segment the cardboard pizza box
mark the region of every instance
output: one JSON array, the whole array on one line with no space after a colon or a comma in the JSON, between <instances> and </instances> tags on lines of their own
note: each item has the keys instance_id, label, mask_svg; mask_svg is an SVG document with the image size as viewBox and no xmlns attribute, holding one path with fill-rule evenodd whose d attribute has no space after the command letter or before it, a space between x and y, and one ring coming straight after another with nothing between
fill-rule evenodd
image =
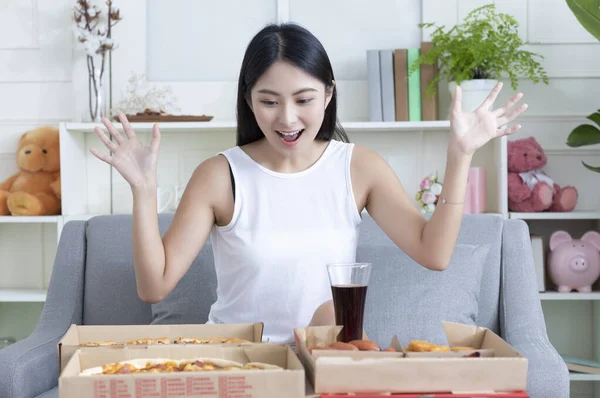
<instances>
[{"instance_id":1,"label":"cardboard pizza box","mask_svg":"<svg viewBox=\"0 0 600 398\"><path fill-rule=\"evenodd\" d=\"M247 343L239 346L214 345L162 346L129 346L116 349L101 347L93 350L79 349L72 356L59 378L59 398L77 398L84 397L107 398L127 397L204 398L208 396L220 397L271 398L287 397L292 398L305 398L305 372L294 351L288 345ZM244 364L251 362L260 362L278 366L284 369L272 370L234 370L164 373L149 373L106 375L80 375L82 371L107 364L127 360L153 358L182 359L202 359L215 358L235 361Z\"/></svg>"},{"instance_id":2,"label":"cardboard pizza box","mask_svg":"<svg viewBox=\"0 0 600 398\"><path fill-rule=\"evenodd\" d=\"M524 392L493 393L468 393L464 394L442 393L433 393L421 392L423 393L409 394L398 394L388 395L388 397L397 398L529 398L528 394ZM351 398L346 394L322 394L319 398ZM361 393L360 398L382 398L382 394L368 394L362 395Z\"/></svg>"},{"instance_id":3,"label":"cardboard pizza box","mask_svg":"<svg viewBox=\"0 0 600 398\"><path fill-rule=\"evenodd\" d=\"M420 393L424 391L431 393L459 393L463 392L492 393L526 391L528 360L496 334L486 328L452 322L442 322L450 347L459 346L474 347L474 351L418 354L406 351L395 335L389 346L396 348L397 352L388 352L309 350L312 346L329 344L338 333L339 326L299 328L294 331L297 352L313 385L315 394L330 393ZM474 352L480 353L479 357L463 357Z\"/></svg>"},{"instance_id":4,"label":"cardboard pizza box","mask_svg":"<svg viewBox=\"0 0 600 398\"><path fill-rule=\"evenodd\" d=\"M71 325L58 344L58 354L60 370L62 371L73 354L82 344L94 342L114 342L113 347L121 347L135 340L168 338L172 346L177 337L204 339L227 338L236 338L258 343L262 342L264 323L254 323L252 324L188 324L164 325ZM100 347L86 347L86 349L95 349ZM217 342L209 344L221 344Z\"/></svg>"}]
</instances>

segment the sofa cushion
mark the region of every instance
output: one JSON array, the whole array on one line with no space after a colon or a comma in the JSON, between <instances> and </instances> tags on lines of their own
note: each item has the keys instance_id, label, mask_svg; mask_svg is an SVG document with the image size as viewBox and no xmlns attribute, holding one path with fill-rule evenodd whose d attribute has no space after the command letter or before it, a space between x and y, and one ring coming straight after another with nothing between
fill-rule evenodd
<instances>
[{"instance_id":1,"label":"sofa cushion","mask_svg":"<svg viewBox=\"0 0 600 398\"><path fill-rule=\"evenodd\" d=\"M94 217L87 222L86 233L86 258L84 279L83 314L82 320L84 324L93 325L111 325L148 324L151 320L151 310L150 305L142 301L137 294L136 282L131 243L132 224L130 215L106 215Z\"/></svg>"},{"instance_id":2,"label":"sofa cushion","mask_svg":"<svg viewBox=\"0 0 600 398\"><path fill-rule=\"evenodd\" d=\"M214 260L210 238L209 241L205 244L187 272L181 279L172 292L164 299L160 302L152 305L152 324L199 324L206 323L211 306L216 300L216 275L214 267Z\"/></svg>"},{"instance_id":3,"label":"sofa cushion","mask_svg":"<svg viewBox=\"0 0 600 398\"><path fill-rule=\"evenodd\" d=\"M429 270L416 262L394 245L380 244L372 244L359 247L357 261L371 262L373 266L367 297L365 312L365 329L370 338L381 345L388 346L395 333L403 345L407 345L410 340L426 340L439 344L447 344L441 321L453 321L472 325L476 324L478 312L478 300L483 269L489 250L489 245L457 244L448 268L442 272Z\"/></svg>"},{"instance_id":4,"label":"sofa cushion","mask_svg":"<svg viewBox=\"0 0 600 398\"><path fill-rule=\"evenodd\" d=\"M35 398L59 398L58 389L58 387L56 387L52 389L45 392L41 394L36 396Z\"/></svg>"}]
</instances>

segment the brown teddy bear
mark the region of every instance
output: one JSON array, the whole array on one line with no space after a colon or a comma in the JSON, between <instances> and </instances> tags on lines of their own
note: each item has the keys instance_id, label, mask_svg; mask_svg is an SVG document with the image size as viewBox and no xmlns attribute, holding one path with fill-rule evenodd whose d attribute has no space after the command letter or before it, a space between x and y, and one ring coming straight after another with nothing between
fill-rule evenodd
<instances>
[{"instance_id":1,"label":"brown teddy bear","mask_svg":"<svg viewBox=\"0 0 600 398\"><path fill-rule=\"evenodd\" d=\"M61 208L60 154L59 147L59 132L57 128L49 126L42 126L23 134L19 140L17 152L17 164L20 171L6 180L0 183L0 215L26 216L47 215L53 215L60 214Z\"/></svg>"},{"instance_id":2,"label":"brown teddy bear","mask_svg":"<svg viewBox=\"0 0 600 398\"><path fill-rule=\"evenodd\" d=\"M547 162L547 158L542 148L534 137L508 141L508 206L510 211L517 212L540 212L544 211L561 212L570 212L575 208L578 198L578 193L575 187L571 186L561 187L542 171Z\"/></svg>"}]
</instances>

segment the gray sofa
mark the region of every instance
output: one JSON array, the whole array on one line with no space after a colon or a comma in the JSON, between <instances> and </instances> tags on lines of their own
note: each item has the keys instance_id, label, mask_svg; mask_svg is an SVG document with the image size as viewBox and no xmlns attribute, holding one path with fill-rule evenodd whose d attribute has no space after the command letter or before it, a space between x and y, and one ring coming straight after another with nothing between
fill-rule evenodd
<instances>
[{"instance_id":1,"label":"gray sofa","mask_svg":"<svg viewBox=\"0 0 600 398\"><path fill-rule=\"evenodd\" d=\"M527 225L521 220L505 220L498 215L464 215L458 243L449 268L443 272L429 271L418 265L397 248L367 215L363 220L357 260L372 262L374 267L368 291L365 328L371 339L386 347L395 333L404 345L411 339L426 339L443 344L445 340L440 320L447 320L480 325L495 331L528 358L528 394L535 398L561 398L569 396L569 376L566 366L548 339L536 285ZM29 337L0 351L0 397L7 398L57 397L58 372L57 343L71 324L119 324L204 323L215 294L216 283L210 241L204 247L189 271L170 295L159 304L150 305L137 298L131 251L131 218L127 215L96 216L88 221L72 221L65 224L60 240L46 302L37 327ZM160 214L159 219L162 234L167 230L172 214Z\"/></svg>"}]
</instances>

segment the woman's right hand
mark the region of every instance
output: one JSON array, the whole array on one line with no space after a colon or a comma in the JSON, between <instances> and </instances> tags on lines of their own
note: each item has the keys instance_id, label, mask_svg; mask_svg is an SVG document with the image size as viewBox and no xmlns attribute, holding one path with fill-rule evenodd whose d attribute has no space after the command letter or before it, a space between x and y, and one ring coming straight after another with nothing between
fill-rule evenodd
<instances>
[{"instance_id":1,"label":"woman's right hand","mask_svg":"<svg viewBox=\"0 0 600 398\"><path fill-rule=\"evenodd\" d=\"M90 152L99 159L114 167L131 186L132 188L156 185L156 172L160 140L160 133L157 123L153 126L151 143L147 146L143 145L133 130L126 117L123 113L119 113L118 116L127 137L123 137L111 122L107 119L103 117L102 122L115 141L110 140L100 127L95 127L94 131L107 148L113 155L104 155L94 148L90 148Z\"/></svg>"}]
</instances>

